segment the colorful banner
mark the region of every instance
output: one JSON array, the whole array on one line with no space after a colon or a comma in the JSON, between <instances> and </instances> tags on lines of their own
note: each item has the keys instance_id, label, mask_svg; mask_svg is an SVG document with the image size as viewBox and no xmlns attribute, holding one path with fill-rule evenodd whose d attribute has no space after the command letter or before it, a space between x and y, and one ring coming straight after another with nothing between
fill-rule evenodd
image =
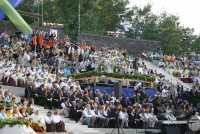
<instances>
[{"instance_id":1,"label":"colorful banner","mask_svg":"<svg viewBox=\"0 0 200 134\"><path fill-rule=\"evenodd\" d=\"M24 3L24 0L8 0L13 7L15 8L19 6L23 1ZM0 7L0 20L4 19L6 16L6 15L2 9Z\"/></svg>"},{"instance_id":2,"label":"colorful banner","mask_svg":"<svg viewBox=\"0 0 200 134\"><path fill-rule=\"evenodd\" d=\"M1 0L0 5L0 7L8 17L13 24L14 24L17 29L25 34L30 34L32 31L31 27L29 26L19 14L13 7L8 0Z\"/></svg>"}]
</instances>

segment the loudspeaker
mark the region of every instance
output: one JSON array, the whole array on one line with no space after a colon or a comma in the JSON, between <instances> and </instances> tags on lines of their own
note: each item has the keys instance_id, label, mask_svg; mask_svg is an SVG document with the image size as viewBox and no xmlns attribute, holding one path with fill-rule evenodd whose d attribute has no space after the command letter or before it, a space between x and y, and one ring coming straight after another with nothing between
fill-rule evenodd
<instances>
[{"instance_id":1,"label":"loudspeaker","mask_svg":"<svg viewBox=\"0 0 200 134\"><path fill-rule=\"evenodd\" d=\"M138 60L134 61L133 62L133 69L138 69Z\"/></svg>"},{"instance_id":2,"label":"loudspeaker","mask_svg":"<svg viewBox=\"0 0 200 134\"><path fill-rule=\"evenodd\" d=\"M122 83L121 82L118 82L114 83L114 97L122 97Z\"/></svg>"},{"instance_id":3,"label":"loudspeaker","mask_svg":"<svg viewBox=\"0 0 200 134\"><path fill-rule=\"evenodd\" d=\"M166 127L166 131L167 133L165 134L179 134L180 133L177 127L175 126L168 126L170 127Z\"/></svg>"}]
</instances>

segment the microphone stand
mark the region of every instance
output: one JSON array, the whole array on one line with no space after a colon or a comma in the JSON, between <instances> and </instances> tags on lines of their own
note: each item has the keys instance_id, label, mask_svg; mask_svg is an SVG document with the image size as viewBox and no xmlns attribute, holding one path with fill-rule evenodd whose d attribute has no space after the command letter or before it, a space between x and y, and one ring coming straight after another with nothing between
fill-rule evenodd
<instances>
[{"instance_id":1,"label":"microphone stand","mask_svg":"<svg viewBox=\"0 0 200 134\"><path fill-rule=\"evenodd\" d=\"M117 124L115 124L115 126L113 130L112 130L110 134L115 134L115 130L117 129L117 134L120 134L120 128L122 132L122 134L125 134L123 130L119 124L119 111L117 111L116 115L117 113L117 119L115 116L115 120L117 120Z\"/></svg>"}]
</instances>

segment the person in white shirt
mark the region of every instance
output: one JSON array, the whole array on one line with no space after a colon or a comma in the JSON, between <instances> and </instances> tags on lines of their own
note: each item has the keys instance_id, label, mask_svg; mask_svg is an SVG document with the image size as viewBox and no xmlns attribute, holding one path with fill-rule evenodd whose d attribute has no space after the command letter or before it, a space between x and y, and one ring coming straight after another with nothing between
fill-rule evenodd
<instances>
[{"instance_id":1,"label":"person in white shirt","mask_svg":"<svg viewBox=\"0 0 200 134\"><path fill-rule=\"evenodd\" d=\"M63 81L60 83L60 88L63 88L65 86L66 88L67 84L67 79L65 78L61 80Z\"/></svg>"},{"instance_id":2,"label":"person in white shirt","mask_svg":"<svg viewBox=\"0 0 200 134\"><path fill-rule=\"evenodd\" d=\"M35 87L38 88L42 85L41 84L40 78L37 78L37 79L34 84L35 84Z\"/></svg>"},{"instance_id":3,"label":"person in white shirt","mask_svg":"<svg viewBox=\"0 0 200 134\"><path fill-rule=\"evenodd\" d=\"M90 127L94 127L94 123L96 119L96 115L92 115L91 106L88 104L87 104L82 114L82 116L79 122L84 123L86 123L90 129Z\"/></svg>"},{"instance_id":4,"label":"person in white shirt","mask_svg":"<svg viewBox=\"0 0 200 134\"><path fill-rule=\"evenodd\" d=\"M145 109L145 111L144 116L147 121L147 127L152 127L153 126L154 128L155 123L154 119L149 113L149 109Z\"/></svg>"},{"instance_id":5,"label":"person in white shirt","mask_svg":"<svg viewBox=\"0 0 200 134\"><path fill-rule=\"evenodd\" d=\"M165 67L165 63L161 61L159 61L158 64L159 68L164 68Z\"/></svg>"},{"instance_id":6,"label":"person in white shirt","mask_svg":"<svg viewBox=\"0 0 200 134\"><path fill-rule=\"evenodd\" d=\"M60 112L64 113L65 117L65 118L69 118L69 113L71 105L72 106L70 102L69 103L69 98L65 98L65 100L61 103L62 111Z\"/></svg>"},{"instance_id":7,"label":"person in white shirt","mask_svg":"<svg viewBox=\"0 0 200 134\"><path fill-rule=\"evenodd\" d=\"M66 87L69 92L70 88L72 85L71 83L73 82L69 81L68 80Z\"/></svg>"},{"instance_id":8,"label":"person in white shirt","mask_svg":"<svg viewBox=\"0 0 200 134\"><path fill-rule=\"evenodd\" d=\"M80 90L81 88L81 87L79 83L79 81L75 81L77 82L73 82L74 89L76 89L78 87Z\"/></svg>"},{"instance_id":9,"label":"person in white shirt","mask_svg":"<svg viewBox=\"0 0 200 134\"><path fill-rule=\"evenodd\" d=\"M172 110L169 110L168 115L167 113L168 120L176 120L176 116L175 118L172 112Z\"/></svg>"},{"instance_id":10,"label":"person in white shirt","mask_svg":"<svg viewBox=\"0 0 200 134\"><path fill-rule=\"evenodd\" d=\"M0 80L2 80L5 72L2 66L0 66Z\"/></svg>"},{"instance_id":11,"label":"person in white shirt","mask_svg":"<svg viewBox=\"0 0 200 134\"><path fill-rule=\"evenodd\" d=\"M52 88L53 86L52 87L52 82L51 78L48 78L48 82L46 83L46 87Z\"/></svg>"},{"instance_id":12,"label":"person in white shirt","mask_svg":"<svg viewBox=\"0 0 200 134\"><path fill-rule=\"evenodd\" d=\"M59 116L60 111L61 110L57 109L53 112L55 113L52 115L52 120L55 122L56 126L56 132L66 132L65 128L65 124L63 120L61 119L60 114Z\"/></svg>"},{"instance_id":13,"label":"person in white shirt","mask_svg":"<svg viewBox=\"0 0 200 134\"><path fill-rule=\"evenodd\" d=\"M105 125L105 127L108 127L110 119L111 118L107 118L108 116L108 112L109 106L105 107L104 104L102 107L101 105L99 112L102 118L106 119L105 120L104 124L102 124L102 129ZM106 108L106 109L105 110L105 108Z\"/></svg>"},{"instance_id":14,"label":"person in white shirt","mask_svg":"<svg viewBox=\"0 0 200 134\"><path fill-rule=\"evenodd\" d=\"M145 109L142 109L140 115L139 113L140 119L143 123L143 128L147 128L148 124L148 120L145 115Z\"/></svg>"},{"instance_id":15,"label":"person in white shirt","mask_svg":"<svg viewBox=\"0 0 200 134\"><path fill-rule=\"evenodd\" d=\"M94 104L93 106L92 115L95 115L96 116L95 125L98 127L102 127L105 121L105 119L100 113L98 109L98 108L97 104Z\"/></svg>"},{"instance_id":16,"label":"person in white shirt","mask_svg":"<svg viewBox=\"0 0 200 134\"><path fill-rule=\"evenodd\" d=\"M154 115L153 110L149 110L148 117L149 115L150 125L149 127L151 128L155 128L158 121L157 117ZM160 125L160 124L159 123L159 125ZM159 127L160 129L160 126Z\"/></svg>"},{"instance_id":17,"label":"person in white shirt","mask_svg":"<svg viewBox=\"0 0 200 134\"><path fill-rule=\"evenodd\" d=\"M162 91L162 100L163 102L167 100L168 95L169 91L167 90L167 86L164 86L164 89Z\"/></svg>"},{"instance_id":18,"label":"person in white shirt","mask_svg":"<svg viewBox=\"0 0 200 134\"><path fill-rule=\"evenodd\" d=\"M34 76L36 73L34 68L32 66L30 71L29 69L29 71L30 75Z\"/></svg>"},{"instance_id":19,"label":"person in white shirt","mask_svg":"<svg viewBox=\"0 0 200 134\"><path fill-rule=\"evenodd\" d=\"M121 112L120 110L119 117L120 120L121 118L121 127L122 129L125 123L125 127L128 128L128 118L127 109L125 108L123 108Z\"/></svg>"},{"instance_id":20,"label":"person in white shirt","mask_svg":"<svg viewBox=\"0 0 200 134\"><path fill-rule=\"evenodd\" d=\"M49 110L44 118L45 122L47 125L47 129L51 129L52 128L48 128L48 124L52 124L52 112L50 111ZM52 131L48 131L46 132L50 132ZM49 127L50 127L50 126L49 125Z\"/></svg>"}]
</instances>

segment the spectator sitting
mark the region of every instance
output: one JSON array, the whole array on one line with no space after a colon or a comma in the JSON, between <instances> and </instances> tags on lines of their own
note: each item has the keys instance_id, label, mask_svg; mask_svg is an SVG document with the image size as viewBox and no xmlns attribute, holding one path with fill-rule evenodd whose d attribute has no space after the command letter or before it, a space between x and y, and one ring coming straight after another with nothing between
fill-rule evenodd
<instances>
[{"instance_id":1,"label":"spectator sitting","mask_svg":"<svg viewBox=\"0 0 200 134\"><path fill-rule=\"evenodd\" d=\"M5 112L6 115L11 119L15 118L14 117L12 112L11 111L12 107L6 107Z\"/></svg>"},{"instance_id":2,"label":"spectator sitting","mask_svg":"<svg viewBox=\"0 0 200 134\"><path fill-rule=\"evenodd\" d=\"M31 126L34 131L37 132L46 132L46 128L45 121L43 117L39 112L39 109L35 108L34 111L34 113L30 116L32 120L32 126Z\"/></svg>"},{"instance_id":3,"label":"spectator sitting","mask_svg":"<svg viewBox=\"0 0 200 134\"><path fill-rule=\"evenodd\" d=\"M55 132L56 130L55 122L52 120L52 112L50 111L49 110L44 118L46 125L46 132Z\"/></svg>"},{"instance_id":4,"label":"spectator sitting","mask_svg":"<svg viewBox=\"0 0 200 134\"><path fill-rule=\"evenodd\" d=\"M54 112L54 115L52 115L52 120L55 122L56 126L56 132L66 132L65 127L65 123L64 122L59 115L60 112L57 108Z\"/></svg>"},{"instance_id":5,"label":"spectator sitting","mask_svg":"<svg viewBox=\"0 0 200 134\"><path fill-rule=\"evenodd\" d=\"M10 118L6 115L5 110L5 106L4 105L0 105L0 119L8 119Z\"/></svg>"}]
</instances>

